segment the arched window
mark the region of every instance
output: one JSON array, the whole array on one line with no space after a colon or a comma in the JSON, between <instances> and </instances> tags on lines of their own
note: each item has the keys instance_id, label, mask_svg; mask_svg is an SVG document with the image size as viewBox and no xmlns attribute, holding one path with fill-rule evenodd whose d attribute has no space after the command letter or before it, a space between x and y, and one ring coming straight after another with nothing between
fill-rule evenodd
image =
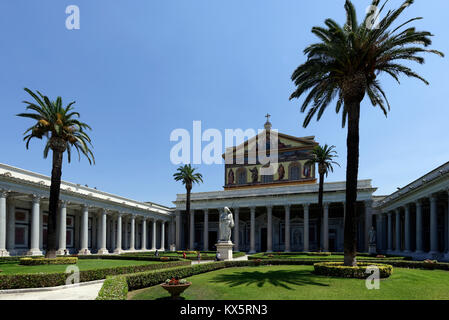
<instances>
[{"instance_id":1,"label":"arched window","mask_svg":"<svg viewBox=\"0 0 449 320\"><path fill-rule=\"evenodd\" d=\"M306 178L310 178L312 173L312 166L309 164L305 164L303 170L303 176Z\"/></svg>"},{"instance_id":2,"label":"arched window","mask_svg":"<svg viewBox=\"0 0 449 320\"><path fill-rule=\"evenodd\" d=\"M296 180L300 180L301 176L300 164L296 162L294 162L289 165L289 180L295 181Z\"/></svg>"},{"instance_id":3,"label":"arched window","mask_svg":"<svg viewBox=\"0 0 449 320\"><path fill-rule=\"evenodd\" d=\"M247 182L247 172L246 168L239 168L236 173L237 173L237 184L246 184Z\"/></svg>"}]
</instances>

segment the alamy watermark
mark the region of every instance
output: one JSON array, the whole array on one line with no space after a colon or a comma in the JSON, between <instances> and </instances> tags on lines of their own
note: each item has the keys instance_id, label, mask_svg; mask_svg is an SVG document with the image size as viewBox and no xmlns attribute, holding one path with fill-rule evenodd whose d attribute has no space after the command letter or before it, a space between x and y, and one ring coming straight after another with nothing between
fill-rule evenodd
<instances>
[{"instance_id":1,"label":"alamy watermark","mask_svg":"<svg viewBox=\"0 0 449 320\"><path fill-rule=\"evenodd\" d=\"M201 121L193 121L192 135L187 129L179 128L172 131L170 137L170 142L178 142L171 148L170 155L170 161L175 165L184 163L201 164L223 164L223 155L225 164L261 164L260 175L272 175L278 168L278 129L262 130L248 129L244 130L239 128L235 129L224 129L224 139L222 132L217 129L209 128L203 132ZM246 147L237 148L233 147L245 144L245 139L248 140ZM206 143L204 147L202 143Z\"/></svg>"},{"instance_id":2,"label":"alamy watermark","mask_svg":"<svg viewBox=\"0 0 449 320\"><path fill-rule=\"evenodd\" d=\"M75 265L70 265L66 268L65 273L66 274L68 275L66 279L66 285L79 285L80 281L80 272L79 268Z\"/></svg>"},{"instance_id":3,"label":"alamy watermark","mask_svg":"<svg viewBox=\"0 0 449 320\"><path fill-rule=\"evenodd\" d=\"M66 7L65 13L68 15L65 21L65 25L68 30L79 30L80 28L80 10L78 6L76 5L70 5Z\"/></svg>"},{"instance_id":4,"label":"alamy watermark","mask_svg":"<svg viewBox=\"0 0 449 320\"><path fill-rule=\"evenodd\" d=\"M376 289L376 290L380 289L380 271L378 267L374 265L370 265L372 266L367 266L365 273L369 274L365 281L365 285L368 290L371 290Z\"/></svg>"}]
</instances>

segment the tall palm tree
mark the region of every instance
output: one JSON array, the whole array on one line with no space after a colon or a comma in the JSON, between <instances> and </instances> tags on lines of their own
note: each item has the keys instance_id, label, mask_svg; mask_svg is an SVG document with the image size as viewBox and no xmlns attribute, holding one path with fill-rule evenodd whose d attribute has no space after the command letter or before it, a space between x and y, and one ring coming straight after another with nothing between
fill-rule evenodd
<instances>
[{"instance_id":1,"label":"tall palm tree","mask_svg":"<svg viewBox=\"0 0 449 320\"><path fill-rule=\"evenodd\" d=\"M335 145L329 146L326 144L323 146L318 145L312 150L311 154L312 158L306 162L306 164L313 165L318 164L319 182L318 205L319 209L319 213L317 221L317 231L318 235L317 239L318 243L318 250L321 251L322 249L321 236L321 221L324 213L323 208L324 179L328 174L329 172L333 172L333 165L341 166L336 162L332 160L337 157L338 157L337 153L334 149Z\"/></svg>"},{"instance_id":2,"label":"tall palm tree","mask_svg":"<svg viewBox=\"0 0 449 320\"><path fill-rule=\"evenodd\" d=\"M188 218L190 215L190 203L191 191L194 183L198 184L203 182L202 175L201 173L195 173L196 168L192 168L190 164L186 164L177 168L177 172L173 174L174 180L177 181L181 181L185 185L186 191L186 213ZM188 224L190 230L190 218ZM192 250L195 248L188 248Z\"/></svg>"},{"instance_id":3,"label":"tall palm tree","mask_svg":"<svg viewBox=\"0 0 449 320\"><path fill-rule=\"evenodd\" d=\"M427 31L419 31L408 25L422 17L409 19L395 28L391 27L406 8L412 4L414 0L406 0L398 9L390 10L384 14L386 1L377 14L374 9L366 15L361 25L357 22L356 11L351 1L346 0L344 7L346 12L346 23L342 26L330 18L325 21L325 27L313 27L312 31L321 41L311 45L304 50L308 60L294 71L291 78L297 89L291 94L290 99L306 96L301 108L301 113L309 109L302 126L306 127L315 114L318 120L332 101L336 98L336 113L342 112L342 126L348 121L346 187L346 208L344 239L344 265L356 265L356 208L359 150L359 129L360 105L366 94L373 106L379 106L386 116L390 107L386 94L381 87L378 75L384 73L389 75L399 83L399 75L416 78L428 84L426 80L407 66L401 64L404 60L423 64L425 59L418 55L424 53L432 53L444 57L443 53L435 50L426 49L431 43L431 33ZM372 0L372 8L377 8L381 0ZM381 15L385 16L374 27L371 21L376 21Z\"/></svg>"},{"instance_id":4,"label":"tall palm tree","mask_svg":"<svg viewBox=\"0 0 449 320\"><path fill-rule=\"evenodd\" d=\"M47 158L50 149L53 154L49 204L49 208L46 257L52 258L56 257L57 244L56 237L56 229L59 201L62 170L63 155L66 151L69 164L71 160L71 146L77 150L79 159L81 153L86 156L90 164L95 163L94 155L90 149L91 144L91 140L84 130L91 129L87 124L83 123L78 120L80 116L78 112L74 112L72 105L76 102L71 102L65 107L62 106L62 100L60 96L54 101L50 101L48 97L43 95L38 90L36 95L29 88L24 89L34 100L34 102L23 101L27 105L26 109L35 112L29 113L21 113L16 116L33 119L36 123L24 132L27 150L31 139L35 138L40 139L46 136L47 140L44 150L44 158Z\"/></svg>"}]
</instances>

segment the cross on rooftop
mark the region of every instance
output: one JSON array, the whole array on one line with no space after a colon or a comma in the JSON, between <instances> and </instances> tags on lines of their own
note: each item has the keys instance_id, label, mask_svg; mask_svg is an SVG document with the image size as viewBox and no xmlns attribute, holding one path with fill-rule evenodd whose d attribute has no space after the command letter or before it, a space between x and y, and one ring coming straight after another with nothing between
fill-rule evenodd
<instances>
[{"instance_id":1,"label":"cross on rooftop","mask_svg":"<svg viewBox=\"0 0 449 320\"><path fill-rule=\"evenodd\" d=\"M267 114L265 117L267 118L267 122L269 122L269 118L272 116L268 113Z\"/></svg>"}]
</instances>

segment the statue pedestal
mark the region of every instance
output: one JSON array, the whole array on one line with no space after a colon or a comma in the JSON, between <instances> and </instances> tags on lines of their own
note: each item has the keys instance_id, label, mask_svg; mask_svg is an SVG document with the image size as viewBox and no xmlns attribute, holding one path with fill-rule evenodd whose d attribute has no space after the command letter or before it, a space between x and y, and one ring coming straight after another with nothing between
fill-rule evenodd
<instances>
[{"instance_id":1,"label":"statue pedestal","mask_svg":"<svg viewBox=\"0 0 449 320\"><path fill-rule=\"evenodd\" d=\"M375 244L369 244L369 248L368 253L371 254L375 254L377 253L377 249Z\"/></svg>"},{"instance_id":2,"label":"statue pedestal","mask_svg":"<svg viewBox=\"0 0 449 320\"><path fill-rule=\"evenodd\" d=\"M222 261L231 260L233 259L233 248L234 244L231 241L227 242L225 241L223 242L220 241L216 244L217 252L220 253L221 258L220 258Z\"/></svg>"}]
</instances>

